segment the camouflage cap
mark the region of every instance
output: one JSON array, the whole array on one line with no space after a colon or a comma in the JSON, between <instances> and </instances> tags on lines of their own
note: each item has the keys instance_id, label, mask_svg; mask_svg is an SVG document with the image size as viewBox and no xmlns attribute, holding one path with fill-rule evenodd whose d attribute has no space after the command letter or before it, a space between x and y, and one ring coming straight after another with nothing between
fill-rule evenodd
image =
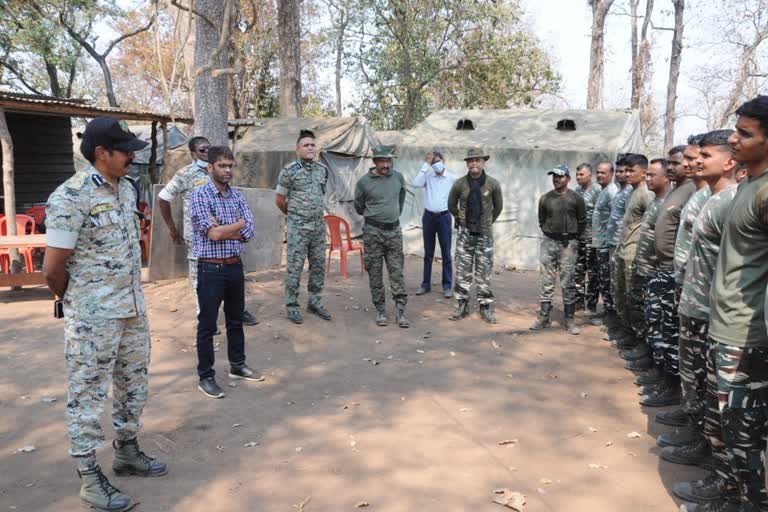
<instances>
[{"instance_id":1,"label":"camouflage cap","mask_svg":"<svg viewBox=\"0 0 768 512\"><path fill-rule=\"evenodd\" d=\"M556 166L548 172L548 175L565 176L570 177L570 170L568 166L564 164L561 164Z\"/></svg>"},{"instance_id":2,"label":"camouflage cap","mask_svg":"<svg viewBox=\"0 0 768 512\"><path fill-rule=\"evenodd\" d=\"M484 151L480 148L469 148L467 155L464 159L465 160L476 158L482 158L486 161L490 159L490 155L489 155Z\"/></svg>"},{"instance_id":3,"label":"camouflage cap","mask_svg":"<svg viewBox=\"0 0 768 512\"><path fill-rule=\"evenodd\" d=\"M394 154L394 146L390 145L383 145L374 146L372 159L391 159L396 158Z\"/></svg>"}]
</instances>

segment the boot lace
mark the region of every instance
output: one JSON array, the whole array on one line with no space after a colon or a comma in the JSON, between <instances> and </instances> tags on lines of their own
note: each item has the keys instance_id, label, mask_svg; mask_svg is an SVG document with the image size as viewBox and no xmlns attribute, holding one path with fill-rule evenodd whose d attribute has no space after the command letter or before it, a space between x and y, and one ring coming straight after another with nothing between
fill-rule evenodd
<instances>
[{"instance_id":1,"label":"boot lace","mask_svg":"<svg viewBox=\"0 0 768 512\"><path fill-rule=\"evenodd\" d=\"M154 459L147 455L140 449L136 440L132 440L127 442L122 445L124 446L128 446L132 445L135 452L135 456L140 460L146 464L150 466Z\"/></svg>"},{"instance_id":2,"label":"boot lace","mask_svg":"<svg viewBox=\"0 0 768 512\"><path fill-rule=\"evenodd\" d=\"M107 478L102 472L100 468L95 468L93 471L97 478L99 487L106 496L110 498L114 495L120 493L121 491L112 485Z\"/></svg>"}]
</instances>

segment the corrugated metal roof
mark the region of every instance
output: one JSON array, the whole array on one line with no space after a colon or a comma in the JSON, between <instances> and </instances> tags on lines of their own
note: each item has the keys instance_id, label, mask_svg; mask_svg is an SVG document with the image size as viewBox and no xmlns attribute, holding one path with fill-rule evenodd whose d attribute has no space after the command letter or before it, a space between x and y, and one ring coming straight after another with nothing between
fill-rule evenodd
<instances>
[{"instance_id":1,"label":"corrugated metal roof","mask_svg":"<svg viewBox=\"0 0 768 512\"><path fill-rule=\"evenodd\" d=\"M142 110L136 110L89 105L85 99L65 99L47 96L25 94L8 91L0 90L0 107L5 108L10 111L23 112L35 112L76 117L88 117L113 116L121 119L168 122L176 122L188 124L192 124L194 119L185 117L178 117L168 114Z\"/></svg>"}]
</instances>

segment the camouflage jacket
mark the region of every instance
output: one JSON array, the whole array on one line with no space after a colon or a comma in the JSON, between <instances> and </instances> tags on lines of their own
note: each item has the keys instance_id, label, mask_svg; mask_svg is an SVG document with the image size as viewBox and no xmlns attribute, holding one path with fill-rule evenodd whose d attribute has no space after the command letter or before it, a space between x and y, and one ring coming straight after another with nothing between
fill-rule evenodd
<instances>
[{"instance_id":1,"label":"camouflage jacket","mask_svg":"<svg viewBox=\"0 0 768 512\"><path fill-rule=\"evenodd\" d=\"M161 199L170 202L180 195L182 196L183 210L183 236L188 245L191 245L193 240L193 231L189 213L189 200L191 192L196 188L208 182L209 176L206 170L199 167L195 161L193 163L179 170L164 188L160 192L158 196Z\"/></svg>"},{"instance_id":2,"label":"camouflage jacket","mask_svg":"<svg viewBox=\"0 0 768 512\"><path fill-rule=\"evenodd\" d=\"M729 209L737 190L737 185L733 184L711 197L703 206L693 225L689 260L685 274L679 306L679 313L688 317L704 320L709 319L709 298L711 285L714 277L723 229Z\"/></svg>"},{"instance_id":3,"label":"camouflage jacket","mask_svg":"<svg viewBox=\"0 0 768 512\"><path fill-rule=\"evenodd\" d=\"M275 192L287 198L288 218L288 227L307 229L324 229L324 199L328 177L328 168L318 162L305 162L301 160L297 160L283 167L279 175Z\"/></svg>"},{"instance_id":4,"label":"camouflage jacket","mask_svg":"<svg viewBox=\"0 0 768 512\"><path fill-rule=\"evenodd\" d=\"M577 186L575 190L577 194L581 195L585 203L586 209L586 216L587 222L582 236L588 245L592 245L593 231L592 218L596 202L602 188L599 184L593 183L589 189L585 191L581 186Z\"/></svg>"},{"instance_id":5,"label":"camouflage jacket","mask_svg":"<svg viewBox=\"0 0 768 512\"><path fill-rule=\"evenodd\" d=\"M120 178L116 191L92 166L77 173L57 188L48 199L46 210L47 246L74 250L65 265L69 275L68 287L63 298L65 315L75 318L111 319L132 317L147 314L141 287L141 255L139 243L139 219L136 207L136 191L129 178Z\"/></svg>"},{"instance_id":6,"label":"camouflage jacket","mask_svg":"<svg viewBox=\"0 0 768 512\"><path fill-rule=\"evenodd\" d=\"M614 198L619 191L618 185L613 180L610 184L601 190L596 200L591 220L592 224L592 246L596 248L607 248L608 245L607 232L608 223L611 215L611 204Z\"/></svg>"},{"instance_id":7,"label":"camouflage jacket","mask_svg":"<svg viewBox=\"0 0 768 512\"><path fill-rule=\"evenodd\" d=\"M622 233L623 221L626 205L634 190L631 185L626 185L618 191L611 202L611 213L607 223L606 234L607 245L614 247L620 245L622 238Z\"/></svg>"},{"instance_id":8,"label":"camouflage jacket","mask_svg":"<svg viewBox=\"0 0 768 512\"><path fill-rule=\"evenodd\" d=\"M680 218L680 225L677 233L675 245L674 262L673 260L675 279L678 284L683 284L685 271L688 260L691 247L691 242L693 225L699 213L706 202L711 196L711 190L706 186L693 194L682 210Z\"/></svg>"}]
</instances>

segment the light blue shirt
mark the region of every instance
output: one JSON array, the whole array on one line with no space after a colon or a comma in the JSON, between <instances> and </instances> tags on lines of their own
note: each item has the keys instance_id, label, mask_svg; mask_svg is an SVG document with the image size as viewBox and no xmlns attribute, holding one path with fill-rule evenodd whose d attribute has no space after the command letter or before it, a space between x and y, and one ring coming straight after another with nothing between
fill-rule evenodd
<instances>
[{"instance_id":1,"label":"light blue shirt","mask_svg":"<svg viewBox=\"0 0 768 512\"><path fill-rule=\"evenodd\" d=\"M442 175L438 175L432 168L433 167L425 162L411 184L418 188L425 188L424 206L426 210L435 213L439 213L448 210L448 197L453 184L457 177L445 170Z\"/></svg>"}]
</instances>

